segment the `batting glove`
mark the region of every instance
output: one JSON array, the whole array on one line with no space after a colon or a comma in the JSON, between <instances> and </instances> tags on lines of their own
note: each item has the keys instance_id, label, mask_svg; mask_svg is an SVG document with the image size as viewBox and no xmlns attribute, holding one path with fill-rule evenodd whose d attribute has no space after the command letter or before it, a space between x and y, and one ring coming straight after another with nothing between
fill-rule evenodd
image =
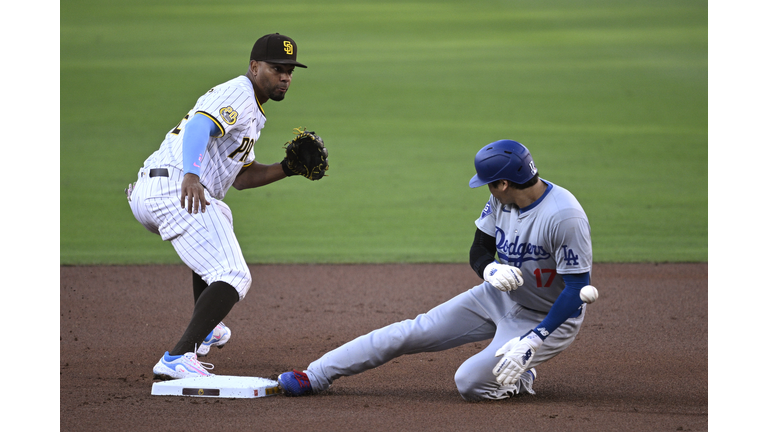
<instances>
[{"instance_id":1,"label":"batting glove","mask_svg":"<svg viewBox=\"0 0 768 432\"><path fill-rule=\"evenodd\" d=\"M515 384L523 373L528 369L537 349L542 345L543 341L535 332L531 331L521 337L512 339L500 348L495 355L496 357L503 356L493 369L493 373L496 377L496 381L503 386L510 386Z\"/></svg>"},{"instance_id":2,"label":"batting glove","mask_svg":"<svg viewBox=\"0 0 768 432\"><path fill-rule=\"evenodd\" d=\"M496 288L504 292L515 290L524 283L521 270L516 267L498 263L496 262L492 262L485 267L483 274L484 280L490 283Z\"/></svg>"}]
</instances>

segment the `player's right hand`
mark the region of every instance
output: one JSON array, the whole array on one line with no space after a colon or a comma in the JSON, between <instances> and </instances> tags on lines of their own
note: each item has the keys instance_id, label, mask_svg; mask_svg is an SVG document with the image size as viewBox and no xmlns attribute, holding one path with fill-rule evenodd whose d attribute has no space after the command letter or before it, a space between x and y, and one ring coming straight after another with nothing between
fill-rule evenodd
<instances>
[{"instance_id":1,"label":"player's right hand","mask_svg":"<svg viewBox=\"0 0 768 432\"><path fill-rule=\"evenodd\" d=\"M497 262L493 262L485 267L483 274L484 280L490 283L496 288L504 292L515 290L524 283L521 270L516 267L498 263Z\"/></svg>"},{"instance_id":2,"label":"player's right hand","mask_svg":"<svg viewBox=\"0 0 768 432\"><path fill-rule=\"evenodd\" d=\"M519 378L526 370L530 368L531 362L536 352L543 344L543 340L533 331L529 331L526 335L511 340L501 347L495 354L496 357L503 356L494 367L492 372L496 377L496 381L502 386L510 386L515 384Z\"/></svg>"},{"instance_id":3,"label":"player's right hand","mask_svg":"<svg viewBox=\"0 0 768 432\"><path fill-rule=\"evenodd\" d=\"M181 204L182 208L186 208L187 212L191 214L193 213L197 214L199 208L199 211L204 213L206 205L210 205L210 203L205 197L205 190L199 180L198 176L191 173L186 173L183 179L181 187Z\"/></svg>"}]
</instances>

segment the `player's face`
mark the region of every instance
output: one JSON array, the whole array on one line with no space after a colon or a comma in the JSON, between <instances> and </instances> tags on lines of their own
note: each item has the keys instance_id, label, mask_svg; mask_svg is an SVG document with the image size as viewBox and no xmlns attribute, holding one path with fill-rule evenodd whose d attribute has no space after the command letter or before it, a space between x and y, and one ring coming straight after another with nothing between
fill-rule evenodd
<instances>
[{"instance_id":1,"label":"player's face","mask_svg":"<svg viewBox=\"0 0 768 432\"><path fill-rule=\"evenodd\" d=\"M254 74L255 80L256 94L261 104L270 99L277 101L283 100L292 80L292 74L295 66L262 62L258 62L256 73Z\"/></svg>"}]
</instances>

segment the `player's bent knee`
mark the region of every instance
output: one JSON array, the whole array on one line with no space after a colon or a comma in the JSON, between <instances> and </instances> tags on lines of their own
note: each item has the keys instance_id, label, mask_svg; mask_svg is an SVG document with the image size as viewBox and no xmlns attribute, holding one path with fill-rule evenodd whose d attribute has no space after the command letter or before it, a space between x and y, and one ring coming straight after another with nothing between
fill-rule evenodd
<instances>
[{"instance_id":1,"label":"player's bent knee","mask_svg":"<svg viewBox=\"0 0 768 432\"><path fill-rule=\"evenodd\" d=\"M242 270L240 271L232 271L218 279L229 284L238 292L239 298L241 300L245 297L251 286L252 282L252 278L250 272L247 270Z\"/></svg>"},{"instance_id":2,"label":"player's bent knee","mask_svg":"<svg viewBox=\"0 0 768 432\"><path fill-rule=\"evenodd\" d=\"M464 400L473 402L485 399L485 397L479 387L478 382L474 379L473 374L469 373L465 368L459 368L454 377L457 389Z\"/></svg>"},{"instance_id":3,"label":"player's bent knee","mask_svg":"<svg viewBox=\"0 0 768 432\"><path fill-rule=\"evenodd\" d=\"M249 291L252 284L252 279L250 273L246 273L244 277L242 284L238 287L236 288L238 291L241 300L245 297L248 292Z\"/></svg>"}]
</instances>

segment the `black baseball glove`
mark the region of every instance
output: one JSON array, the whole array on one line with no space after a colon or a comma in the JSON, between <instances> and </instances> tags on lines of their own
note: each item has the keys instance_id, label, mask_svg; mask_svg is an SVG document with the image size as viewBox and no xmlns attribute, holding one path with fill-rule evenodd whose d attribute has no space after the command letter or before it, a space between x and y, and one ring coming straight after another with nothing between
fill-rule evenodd
<instances>
[{"instance_id":1,"label":"black baseball glove","mask_svg":"<svg viewBox=\"0 0 768 432\"><path fill-rule=\"evenodd\" d=\"M287 176L297 175L301 175L311 180L318 180L324 177L326 172L329 168L328 161L328 152L322 139L312 131L307 132L305 128L295 128L294 132L297 136L285 145L286 156L281 163L283 170Z\"/></svg>"}]
</instances>

